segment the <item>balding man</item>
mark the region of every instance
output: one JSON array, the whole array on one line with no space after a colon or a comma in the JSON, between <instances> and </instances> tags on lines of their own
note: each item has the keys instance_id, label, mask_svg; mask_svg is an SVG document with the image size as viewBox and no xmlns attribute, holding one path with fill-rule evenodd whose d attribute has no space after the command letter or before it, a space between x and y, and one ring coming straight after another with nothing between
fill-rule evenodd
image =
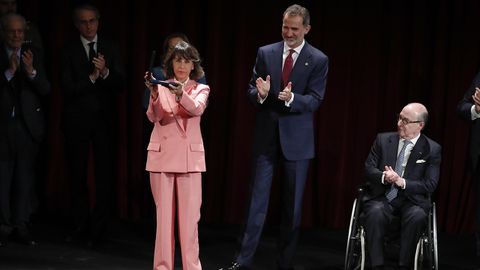
<instances>
[{"instance_id":1,"label":"balding man","mask_svg":"<svg viewBox=\"0 0 480 270\"><path fill-rule=\"evenodd\" d=\"M371 264L373 269L383 269L385 263L384 256L384 238L393 216L398 216L401 221L401 232L400 249L398 265L400 269L412 269L416 243L427 225L427 214L431 206L429 195L435 191L439 178L441 158L441 146L421 133L428 119L428 112L424 105L417 103L412 103L405 106L398 116L397 125L397 132L383 133L378 134L365 163L366 180L369 185L364 202L365 231Z\"/></svg>"},{"instance_id":2,"label":"balding man","mask_svg":"<svg viewBox=\"0 0 480 270\"><path fill-rule=\"evenodd\" d=\"M11 232L15 232L17 241L33 246L35 242L30 234L28 226L31 212L30 203L32 199L34 189L35 167L35 162L39 147L39 142L43 139L45 132L44 115L40 100L40 96L46 95L50 90L50 85L46 78L45 72L34 49L23 50L22 45L25 39L26 22L22 16L12 13L1 17L1 24L2 44L0 44L0 101L0 247L7 241Z\"/></svg>"}]
</instances>

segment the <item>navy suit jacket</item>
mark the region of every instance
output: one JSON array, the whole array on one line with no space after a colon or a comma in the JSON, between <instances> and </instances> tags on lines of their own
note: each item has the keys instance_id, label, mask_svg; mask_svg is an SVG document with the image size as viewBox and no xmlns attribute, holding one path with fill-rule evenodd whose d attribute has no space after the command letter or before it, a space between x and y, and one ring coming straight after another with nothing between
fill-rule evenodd
<instances>
[{"instance_id":1,"label":"navy suit jacket","mask_svg":"<svg viewBox=\"0 0 480 270\"><path fill-rule=\"evenodd\" d=\"M259 48L248 90L249 99L260 109L257 114L253 148L254 154L257 155L265 152L278 136L284 157L289 160L299 160L310 159L314 157L314 113L319 107L324 98L328 69L328 57L322 52L306 42L295 63L289 79L292 83L292 91L294 95L294 101L287 108L285 102L277 99L281 87L281 81L284 41ZM263 104L258 103L257 98L256 80L259 76L265 80L268 74L271 79L271 85L269 93Z\"/></svg>"},{"instance_id":2,"label":"navy suit jacket","mask_svg":"<svg viewBox=\"0 0 480 270\"><path fill-rule=\"evenodd\" d=\"M399 196L403 195L414 204L428 210L431 204L429 197L435 190L439 180L441 157L441 146L426 136L421 134L416 144L412 149L404 171L403 178L406 179L406 189L399 189ZM398 132L391 132L389 133L382 133L378 134L365 163L365 170L367 183L369 183L369 188L366 193L365 200L373 199L384 195L386 190L390 188L390 184L382 184L382 176L385 166L390 166L395 167L398 149L399 137Z\"/></svg>"},{"instance_id":3,"label":"navy suit jacket","mask_svg":"<svg viewBox=\"0 0 480 270\"><path fill-rule=\"evenodd\" d=\"M470 133L470 141L469 148L470 164L474 171L476 171L480 155L480 119L471 120L471 108L474 104L472 96L475 92L475 88L480 86L480 71L475 77L473 81L462 99L457 106L457 110L460 115L465 119L472 122Z\"/></svg>"}]
</instances>

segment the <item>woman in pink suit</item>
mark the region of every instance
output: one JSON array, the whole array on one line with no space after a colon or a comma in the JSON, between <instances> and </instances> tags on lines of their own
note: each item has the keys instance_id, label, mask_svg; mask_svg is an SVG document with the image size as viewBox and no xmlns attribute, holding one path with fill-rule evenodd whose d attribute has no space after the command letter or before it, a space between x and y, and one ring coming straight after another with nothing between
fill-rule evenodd
<instances>
[{"instance_id":1,"label":"woman in pink suit","mask_svg":"<svg viewBox=\"0 0 480 270\"><path fill-rule=\"evenodd\" d=\"M206 170L203 142L200 127L201 116L205 109L210 89L207 85L201 84L195 81L203 75L203 70L200 64L200 58L196 48L183 41L178 43L169 56L167 56L165 62L167 77L171 83L168 87L152 84L149 79L154 79L149 73L145 76L146 80L145 84L150 90L150 98L147 116L154 126L148 147L146 170L150 172L150 184L156 206L157 222L154 261L154 270L172 270L174 261L174 235L175 217L178 213L179 237L182 255L182 265L184 270L197 270L202 269L199 257L198 228L202 195L201 186L201 173Z\"/></svg>"}]
</instances>

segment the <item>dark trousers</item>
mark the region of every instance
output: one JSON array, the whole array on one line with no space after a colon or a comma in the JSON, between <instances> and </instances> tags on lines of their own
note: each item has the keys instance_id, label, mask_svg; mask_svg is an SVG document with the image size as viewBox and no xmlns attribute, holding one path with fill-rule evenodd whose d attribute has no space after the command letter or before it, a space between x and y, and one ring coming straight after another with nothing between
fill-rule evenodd
<instances>
[{"instance_id":1,"label":"dark trousers","mask_svg":"<svg viewBox=\"0 0 480 270\"><path fill-rule=\"evenodd\" d=\"M480 182L480 160L478 165L477 163L476 169L473 175L472 174L473 179L472 180L474 185L475 191L475 221L476 243L476 256L480 258Z\"/></svg>"},{"instance_id":2,"label":"dark trousers","mask_svg":"<svg viewBox=\"0 0 480 270\"><path fill-rule=\"evenodd\" d=\"M31 214L31 205L34 194L35 174L35 164L38 151L38 145L29 133L21 120L17 119L12 121L8 127L10 140L9 143L9 150L5 152L7 156L0 157L0 225L2 230L8 233L13 228L25 229Z\"/></svg>"},{"instance_id":3,"label":"dark trousers","mask_svg":"<svg viewBox=\"0 0 480 270\"><path fill-rule=\"evenodd\" d=\"M425 230L427 222L427 214L424 209L414 204L402 197L398 197L392 201L394 206L388 202L386 197L372 200L365 202L363 212L365 224L365 228L367 247L372 267L385 265L384 250L385 237L392 220L397 215L400 219L400 250L398 262L399 266L413 266L413 261L417 242L423 231Z\"/></svg>"},{"instance_id":4,"label":"dark trousers","mask_svg":"<svg viewBox=\"0 0 480 270\"><path fill-rule=\"evenodd\" d=\"M292 161L285 160L281 154L280 145L272 149L269 153L256 156L253 161L253 168L251 188L251 195L249 203L246 223L244 233L240 245L240 250L236 259L237 262L245 266L251 266L255 252L259 242L267 213L274 169L277 162L281 163L282 169L282 219L280 228L279 251L277 262L279 268L291 268L294 254L297 245L299 233L299 227L301 220L303 194L309 165L309 160Z\"/></svg>"},{"instance_id":5,"label":"dark trousers","mask_svg":"<svg viewBox=\"0 0 480 270\"><path fill-rule=\"evenodd\" d=\"M91 123L80 131L75 126L75 130L66 130L66 147L70 174L71 186L72 206L74 221L77 230L87 231L94 238L100 237L106 228L109 219L115 187L113 181L113 150L111 133L108 126L99 119L91 118ZM92 149L93 158L95 183L94 190L89 190L88 185L88 168L90 149ZM89 199L91 193L95 194L93 203Z\"/></svg>"}]
</instances>

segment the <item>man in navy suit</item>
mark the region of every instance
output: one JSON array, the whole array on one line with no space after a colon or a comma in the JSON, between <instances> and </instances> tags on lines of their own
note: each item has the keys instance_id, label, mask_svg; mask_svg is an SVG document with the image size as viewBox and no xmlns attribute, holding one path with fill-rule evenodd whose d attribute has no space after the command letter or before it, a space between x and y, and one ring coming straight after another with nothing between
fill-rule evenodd
<instances>
[{"instance_id":1,"label":"man in navy suit","mask_svg":"<svg viewBox=\"0 0 480 270\"><path fill-rule=\"evenodd\" d=\"M65 46L62 57L62 66L61 83L64 99L64 106L62 126L66 141L66 150L70 176L73 214L75 228L71 236L67 237L67 241L88 240L89 245L98 244L102 239L107 226L113 202L115 186L113 177L114 173L114 148L115 138L114 125L118 115L115 105L116 96L124 87L124 71L119 50L115 43L97 34L100 16L98 9L88 4L84 4L75 8L73 14L74 23L80 33L74 40ZM90 145L93 151L95 186L95 203L91 211L90 207L87 179Z\"/></svg>"},{"instance_id":2,"label":"man in navy suit","mask_svg":"<svg viewBox=\"0 0 480 270\"><path fill-rule=\"evenodd\" d=\"M258 109L256 120L253 148L251 196L249 204L245 230L240 245L240 249L233 263L226 269L247 269L251 267L254 255L257 248L267 213L272 178L277 164L282 165L282 218L277 265L279 269L292 269L294 252L297 244L302 208L302 199L310 160L314 157L314 114L324 99L328 67L328 59L326 55L306 42L303 37L310 31L310 17L307 9L298 5L292 5L283 13L282 35L284 41L264 46L259 49L248 91L248 97Z\"/></svg>"},{"instance_id":3,"label":"man in navy suit","mask_svg":"<svg viewBox=\"0 0 480 270\"><path fill-rule=\"evenodd\" d=\"M469 145L469 168L470 168L475 189L475 224L476 246L477 267L480 268L480 119L480 73L478 73L473 80L457 107L457 111L460 115L463 118L471 123Z\"/></svg>"},{"instance_id":4,"label":"man in navy suit","mask_svg":"<svg viewBox=\"0 0 480 270\"><path fill-rule=\"evenodd\" d=\"M427 214L431 206L430 196L436 189L439 178L441 158L441 146L421 133L428 119L428 112L424 105L417 103L412 103L405 106L399 115L397 123L397 132L383 133L378 134L365 163L365 170L368 187L364 202L364 208L365 226L367 247L373 269L383 269L385 263L384 256L384 238L393 216L399 216L401 224L400 252L398 264L400 269L408 269L412 267L416 244L427 224Z\"/></svg>"}]
</instances>

